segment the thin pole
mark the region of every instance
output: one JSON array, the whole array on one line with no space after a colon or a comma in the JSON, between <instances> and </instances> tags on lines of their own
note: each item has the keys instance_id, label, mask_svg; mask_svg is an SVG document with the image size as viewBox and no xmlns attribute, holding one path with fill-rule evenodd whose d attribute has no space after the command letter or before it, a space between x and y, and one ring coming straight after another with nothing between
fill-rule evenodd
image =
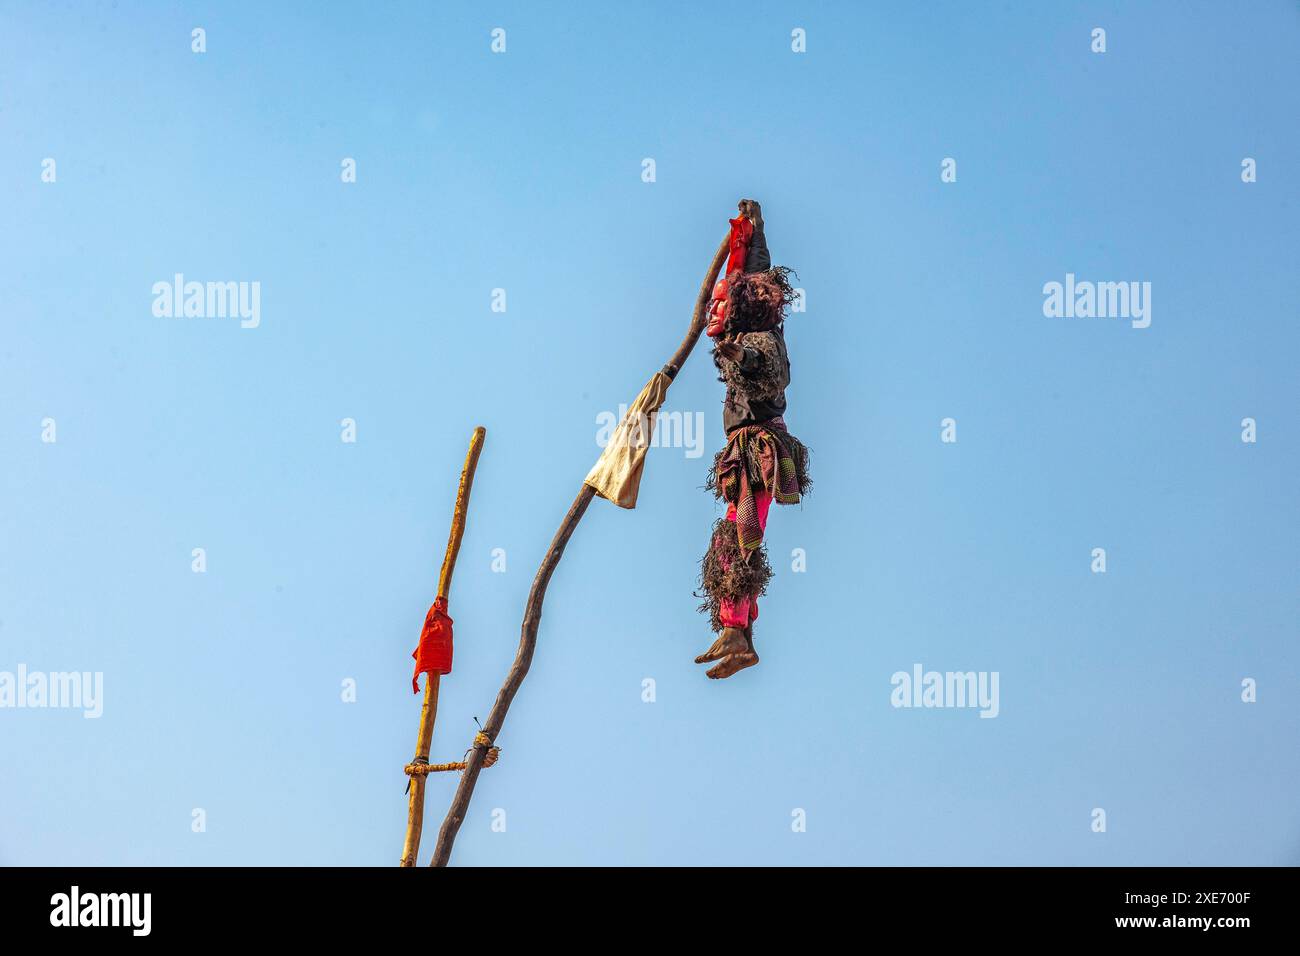
<instances>
[{"instance_id":1,"label":"thin pole","mask_svg":"<svg viewBox=\"0 0 1300 956\"><path fill-rule=\"evenodd\" d=\"M533 582L526 605L516 657L483 728L483 733L488 741L495 742L504 722L507 711L531 665L547 586L569 540L592 500L595 491L584 482L556 533ZM447 866L454 841L465 816L489 743L476 743L472 749L449 810L440 830L430 866ZM705 326L708 303L715 283L729 252L729 234L715 254L700 289L690 326L684 339L663 370L671 379L678 373L697 342Z\"/></svg>"},{"instance_id":2,"label":"thin pole","mask_svg":"<svg viewBox=\"0 0 1300 956\"><path fill-rule=\"evenodd\" d=\"M473 479L486 434L485 429L481 426L474 429L460 479L448 542L439 578L437 597L449 599L452 578L464 531ZM422 774L412 774L410 778L407 828L400 866L415 867L421 839L427 777ZM426 685L418 732L415 762L428 762L436 716L440 683L440 674L426 674Z\"/></svg>"}]
</instances>

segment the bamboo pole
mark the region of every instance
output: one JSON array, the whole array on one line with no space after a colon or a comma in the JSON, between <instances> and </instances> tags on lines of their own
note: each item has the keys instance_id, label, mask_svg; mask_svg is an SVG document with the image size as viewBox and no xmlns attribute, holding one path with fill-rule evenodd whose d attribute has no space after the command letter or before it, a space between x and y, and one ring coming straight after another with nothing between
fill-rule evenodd
<instances>
[{"instance_id":1,"label":"bamboo pole","mask_svg":"<svg viewBox=\"0 0 1300 956\"><path fill-rule=\"evenodd\" d=\"M447 547L439 577L437 597L449 599L452 578L464 531L474 475L485 438L485 428L479 426L474 430L460 478ZM400 866L415 867L421 839L427 777L423 774L411 774L410 782L407 829ZM417 739L415 762L428 762L436 716L440 682L440 674L426 674L426 685Z\"/></svg>"},{"instance_id":2,"label":"bamboo pole","mask_svg":"<svg viewBox=\"0 0 1300 956\"><path fill-rule=\"evenodd\" d=\"M526 605L516 657L483 728L486 739L494 744L503 725L507 711L531 665L546 591L551 577L562 556L569 540L592 500L595 491L584 482L555 535L533 582ZM472 749L449 810L440 830L430 866L447 866L454 841L465 816L489 743L477 742ZM729 234L723 240L715 254L700 288L691 323L682 342L662 371L674 379L696 344L705 326L708 306L712 290L729 252Z\"/></svg>"}]
</instances>

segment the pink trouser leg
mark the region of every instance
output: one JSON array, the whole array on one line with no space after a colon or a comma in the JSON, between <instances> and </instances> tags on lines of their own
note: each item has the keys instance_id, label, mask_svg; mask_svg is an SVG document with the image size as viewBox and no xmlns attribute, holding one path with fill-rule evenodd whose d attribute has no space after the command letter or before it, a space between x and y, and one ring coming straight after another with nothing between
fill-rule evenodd
<instances>
[{"instance_id":1,"label":"pink trouser leg","mask_svg":"<svg viewBox=\"0 0 1300 956\"><path fill-rule=\"evenodd\" d=\"M723 599L720 605L720 619L724 627L732 627L743 628L758 617L757 597L746 597L735 601ZM757 491L754 496L760 528L765 529L772 497L767 491ZM736 510L734 505L729 505L726 517L728 521L736 522ZM725 571L728 566L726 557L719 553Z\"/></svg>"}]
</instances>

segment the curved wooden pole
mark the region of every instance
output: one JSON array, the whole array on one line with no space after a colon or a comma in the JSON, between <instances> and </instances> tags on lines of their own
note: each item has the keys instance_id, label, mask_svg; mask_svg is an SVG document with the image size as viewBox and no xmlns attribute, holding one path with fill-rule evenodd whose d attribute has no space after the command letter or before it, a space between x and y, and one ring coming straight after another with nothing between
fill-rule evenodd
<instances>
[{"instance_id":1,"label":"curved wooden pole","mask_svg":"<svg viewBox=\"0 0 1300 956\"><path fill-rule=\"evenodd\" d=\"M495 742L502 728L507 711L531 665L546 589L569 540L592 500L595 491L584 483L556 533L533 582L526 605L516 657L483 728L483 733L489 741ZM449 810L440 830L430 866L447 866L453 843L466 814L489 744L477 742L472 749ZM678 373L697 342L706 324L707 310L712 290L729 252L729 234L723 240L714 256L700 289L690 326L681 344L663 369L671 379Z\"/></svg>"},{"instance_id":2,"label":"curved wooden pole","mask_svg":"<svg viewBox=\"0 0 1300 956\"><path fill-rule=\"evenodd\" d=\"M448 598L453 574L465 527L470 495L475 472L485 438L485 428L479 426L474 430L460 478L448 542L439 578L437 597ZM421 840L425 798L426 776L411 775L408 808L408 821L400 867L415 867ZM426 685L417 738L416 761L428 761L436 718L440 681L439 673L426 674Z\"/></svg>"},{"instance_id":3,"label":"curved wooden pole","mask_svg":"<svg viewBox=\"0 0 1300 956\"><path fill-rule=\"evenodd\" d=\"M695 346L706 325L708 307L712 291L729 253L730 234L723 240L715 254L700 288L690 327L680 346L665 366L663 371L670 379L674 379Z\"/></svg>"}]
</instances>

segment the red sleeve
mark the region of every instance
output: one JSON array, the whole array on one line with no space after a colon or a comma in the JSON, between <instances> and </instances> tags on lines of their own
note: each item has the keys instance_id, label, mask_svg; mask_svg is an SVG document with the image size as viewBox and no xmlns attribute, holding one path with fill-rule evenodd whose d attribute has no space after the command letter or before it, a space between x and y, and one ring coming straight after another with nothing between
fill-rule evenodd
<instances>
[{"instance_id":1,"label":"red sleeve","mask_svg":"<svg viewBox=\"0 0 1300 956\"><path fill-rule=\"evenodd\" d=\"M753 225L747 218L742 217L730 220L731 232L728 261L726 268L727 276L736 271L743 271L748 251L753 235Z\"/></svg>"}]
</instances>

